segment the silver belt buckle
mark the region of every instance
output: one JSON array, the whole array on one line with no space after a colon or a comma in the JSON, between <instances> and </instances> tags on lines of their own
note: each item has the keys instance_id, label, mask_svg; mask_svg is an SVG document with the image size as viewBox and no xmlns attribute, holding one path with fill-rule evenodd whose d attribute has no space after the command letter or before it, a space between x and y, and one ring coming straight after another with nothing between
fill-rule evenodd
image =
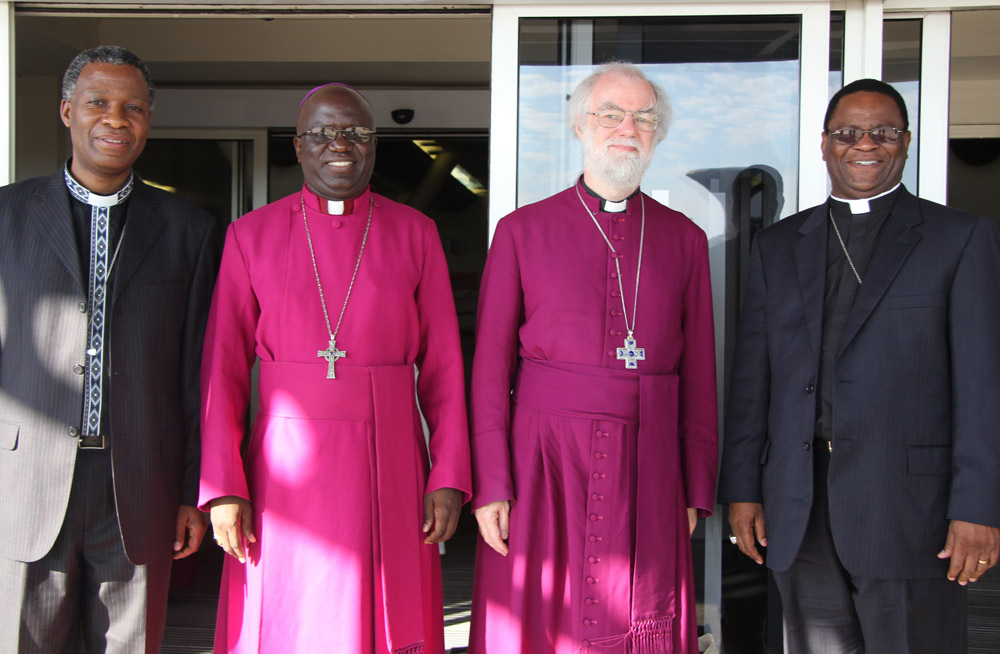
<instances>
[{"instance_id":1,"label":"silver belt buckle","mask_svg":"<svg viewBox=\"0 0 1000 654\"><path fill-rule=\"evenodd\" d=\"M107 446L107 440L104 434L93 434L91 435L80 435L78 442L78 448L82 450L104 450Z\"/></svg>"}]
</instances>

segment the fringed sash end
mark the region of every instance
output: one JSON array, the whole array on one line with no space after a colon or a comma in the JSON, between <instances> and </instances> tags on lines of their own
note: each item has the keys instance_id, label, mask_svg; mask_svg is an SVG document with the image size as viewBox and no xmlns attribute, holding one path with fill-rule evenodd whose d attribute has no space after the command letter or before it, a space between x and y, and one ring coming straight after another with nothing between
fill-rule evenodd
<instances>
[{"instance_id":1,"label":"fringed sash end","mask_svg":"<svg viewBox=\"0 0 1000 654\"><path fill-rule=\"evenodd\" d=\"M627 654L673 654L672 635L672 629L673 617L663 617L640 621L633 623L629 636L626 648Z\"/></svg>"},{"instance_id":2,"label":"fringed sash end","mask_svg":"<svg viewBox=\"0 0 1000 654\"><path fill-rule=\"evenodd\" d=\"M422 641L400 648L392 649L390 654L424 654L425 650L425 646L423 641Z\"/></svg>"}]
</instances>

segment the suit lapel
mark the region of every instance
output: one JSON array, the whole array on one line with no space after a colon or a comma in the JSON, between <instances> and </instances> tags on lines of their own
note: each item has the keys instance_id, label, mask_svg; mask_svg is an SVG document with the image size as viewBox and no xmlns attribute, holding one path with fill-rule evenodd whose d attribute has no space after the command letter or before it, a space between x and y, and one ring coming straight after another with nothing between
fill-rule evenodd
<instances>
[{"instance_id":1,"label":"suit lapel","mask_svg":"<svg viewBox=\"0 0 1000 654\"><path fill-rule=\"evenodd\" d=\"M827 233L825 220L827 205L823 203L814 212L806 218L799 230L801 237L793 246L793 252L801 296L805 311L806 330L816 355L820 356L822 329Z\"/></svg>"},{"instance_id":2,"label":"suit lapel","mask_svg":"<svg viewBox=\"0 0 1000 654\"><path fill-rule=\"evenodd\" d=\"M884 226L864 275L862 284L856 295L837 356L840 356L853 340L876 307L895 278L906 259L921 237L913 228L922 222L916 199L904 189L897 200Z\"/></svg>"},{"instance_id":3,"label":"suit lapel","mask_svg":"<svg viewBox=\"0 0 1000 654\"><path fill-rule=\"evenodd\" d=\"M134 190L130 201L118 259L116 267L112 296L113 303L135 274L146 258L149 251L156 241L158 236L165 226L165 219L157 209L159 204L150 188L137 177Z\"/></svg>"},{"instance_id":4,"label":"suit lapel","mask_svg":"<svg viewBox=\"0 0 1000 654\"><path fill-rule=\"evenodd\" d=\"M39 231L41 240L49 245L59 261L67 270L84 294L87 288L81 276L81 262L74 231L71 210L67 193L64 188L63 173L60 172L49 177L46 183L36 191L27 212L29 224Z\"/></svg>"}]
</instances>

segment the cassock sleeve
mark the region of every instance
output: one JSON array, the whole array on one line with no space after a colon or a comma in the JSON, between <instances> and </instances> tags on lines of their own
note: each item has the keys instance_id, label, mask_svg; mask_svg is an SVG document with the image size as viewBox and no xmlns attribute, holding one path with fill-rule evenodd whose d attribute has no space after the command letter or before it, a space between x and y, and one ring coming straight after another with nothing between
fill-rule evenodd
<instances>
[{"instance_id":1,"label":"cassock sleeve","mask_svg":"<svg viewBox=\"0 0 1000 654\"><path fill-rule=\"evenodd\" d=\"M233 223L227 232L219 276L215 289L207 326L201 372L201 422L202 440L201 479L198 506L207 511L207 503L219 497L231 495L250 500L240 449L244 434L245 415L251 388L251 369L255 359L255 333L260 311L251 283L249 268L237 234L238 223Z\"/></svg>"},{"instance_id":2,"label":"cassock sleeve","mask_svg":"<svg viewBox=\"0 0 1000 654\"><path fill-rule=\"evenodd\" d=\"M704 232L698 229L697 238L691 239L690 268L683 301L683 348L678 368L679 382L679 436L682 471L684 478L687 508L697 508L701 518L713 514L718 464L718 414L712 293L707 241Z\"/></svg>"},{"instance_id":3,"label":"cassock sleeve","mask_svg":"<svg viewBox=\"0 0 1000 654\"><path fill-rule=\"evenodd\" d=\"M1000 320L1000 234L992 223L984 219L978 221L969 238L954 275L948 300L948 330L951 365L953 414L952 431L952 477L947 513L947 518L1000 528L1000 441L997 430L1000 418L1000 340L995 333Z\"/></svg>"},{"instance_id":4,"label":"cassock sleeve","mask_svg":"<svg viewBox=\"0 0 1000 654\"><path fill-rule=\"evenodd\" d=\"M760 463L767 434L771 378L768 342L767 287L763 266L759 234L751 248L747 282L744 294L731 371L719 489L719 499L721 503L748 502L762 503L762 467Z\"/></svg>"},{"instance_id":5,"label":"cassock sleeve","mask_svg":"<svg viewBox=\"0 0 1000 654\"><path fill-rule=\"evenodd\" d=\"M419 322L420 344L416 362L418 368L417 391L421 410L430 430L429 450L431 466L425 493L447 487L462 491L466 502L470 499L472 492L467 414L465 400L464 368L455 305L446 262L439 237L433 223L428 220L429 228L426 233L422 274L416 294Z\"/></svg>"},{"instance_id":6,"label":"cassock sleeve","mask_svg":"<svg viewBox=\"0 0 1000 654\"><path fill-rule=\"evenodd\" d=\"M471 419L474 493L473 509L500 500L514 500L509 447L511 388L518 361L518 331L522 317L523 293L514 238L510 232L509 221L505 219L498 224L488 256L482 280L478 307L476 344L472 375Z\"/></svg>"}]
</instances>

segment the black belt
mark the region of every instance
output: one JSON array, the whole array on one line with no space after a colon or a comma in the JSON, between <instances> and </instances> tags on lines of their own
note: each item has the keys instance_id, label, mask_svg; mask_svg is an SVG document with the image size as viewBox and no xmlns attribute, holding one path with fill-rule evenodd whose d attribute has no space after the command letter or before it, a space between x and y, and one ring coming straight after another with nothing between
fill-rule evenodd
<instances>
[{"instance_id":1,"label":"black belt","mask_svg":"<svg viewBox=\"0 0 1000 654\"><path fill-rule=\"evenodd\" d=\"M94 434L90 435L81 435L78 440L78 447L82 450L102 450L107 449L108 443L107 437L103 434Z\"/></svg>"},{"instance_id":2,"label":"black belt","mask_svg":"<svg viewBox=\"0 0 1000 654\"><path fill-rule=\"evenodd\" d=\"M833 449L832 441L827 440L823 438L816 436L813 441L813 447L814 451L818 452L827 453L827 454L832 453Z\"/></svg>"}]
</instances>

